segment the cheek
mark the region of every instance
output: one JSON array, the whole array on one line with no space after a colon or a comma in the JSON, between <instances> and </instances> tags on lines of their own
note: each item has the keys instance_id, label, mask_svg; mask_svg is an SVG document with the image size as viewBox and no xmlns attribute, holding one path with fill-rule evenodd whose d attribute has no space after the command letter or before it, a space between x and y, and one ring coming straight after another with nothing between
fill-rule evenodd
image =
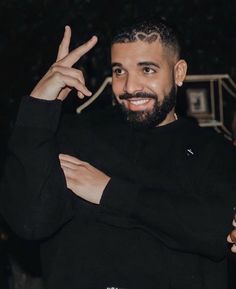
<instances>
[{"instance_id":1,"label":"cheek","mask_svg":"<svg viewBox=\"0 0 236 289\"><path fill-rule=\"evenodd\" d=\"M151 90L155 91L160 90L160 88L161 86L159 81L155 81L155 82L148 83L146 86Z\"/></svg>"},{"instance_id":2,"label":"cheek","mask_svg":"<svg viewBox=\"0 0 236 289\"><path fill-rule=\"evenodd\" d=\"M168 95L173 85L173 84L170 78L163 78L165 79L160 79L157 81L149 82L147 86L146 87L153 93L157 94L160 101L162 99L167 95Z\"/></svg>"},{"instance_id":3,"label":"cheek","mask_svg":"<svg viewBox=\"0 0 236 289\"><path fill-rule=\"evenodd\" d=\"M123 92L123 86L121 82L116 80L112 80L112 90L116 97L122 94Z\"/></svg>"},{"instance_id":4,"label":"cheek","mask_svg":"<svg viewBox=\"0 0 236 289\"><path fill-rule=\"evenodd\" d=\"M146 86L146 89L152 93L158 95L158 98L162 98L163 93L164 95L163 88L163 83L162 85L159 81L155 81L155 82L148 83Z\"/></svg>"},{"instance_id":5,"label":"cheek","mask_svg":"<svg viewBox=\"0 0 236 289\"><path fill-rule=\"evenodd\" d=\"M121 104L121 100L119 99L119 95L123 94L122 93L120 90L119 86L117 86L117 83L112 82L112 90L115 97L119 104L120 102Z\"/></svg>"}]
</instances>

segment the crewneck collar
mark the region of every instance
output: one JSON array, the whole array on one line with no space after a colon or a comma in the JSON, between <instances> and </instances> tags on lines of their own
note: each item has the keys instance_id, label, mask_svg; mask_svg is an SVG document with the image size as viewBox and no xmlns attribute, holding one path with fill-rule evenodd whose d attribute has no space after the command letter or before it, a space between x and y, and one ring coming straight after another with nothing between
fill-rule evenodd
<instances>
[{"instance_id":1,"label":"crewneck collar","mask_svg":"<svg viewBox=\"0 0 236 289\"><path fill-rule=\"evenodd\" d=\"M191 127L193 128L198 126L197 122L195 122L195 121L183 118L182 119L181 117L176 120L172 122L162 126L158 126L153 128L132 128L130 127L132 131L142 134L157 134L176 133L180 133L184 132L187 128Z\"/></svg>"}]
</instances>

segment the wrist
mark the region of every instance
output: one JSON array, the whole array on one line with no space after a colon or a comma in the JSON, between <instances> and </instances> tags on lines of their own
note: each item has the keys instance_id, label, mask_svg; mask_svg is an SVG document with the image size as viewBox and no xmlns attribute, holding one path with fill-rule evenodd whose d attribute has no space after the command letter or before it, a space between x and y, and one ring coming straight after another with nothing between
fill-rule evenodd
<instances>
[{"instance_id":1,"label":"wrist","mask_svg":"<svg viewBox=\"0 0 236 289\"><path fill-rule=\"evenodd\" d=\"M60 116L62 102L59 100L50 101L36 98L29 96L23 96L21 103L18 113L16 123L17 126L25 126L32 127L45 128L54 132L57 128Z\"/></svg>"}]
</instances>

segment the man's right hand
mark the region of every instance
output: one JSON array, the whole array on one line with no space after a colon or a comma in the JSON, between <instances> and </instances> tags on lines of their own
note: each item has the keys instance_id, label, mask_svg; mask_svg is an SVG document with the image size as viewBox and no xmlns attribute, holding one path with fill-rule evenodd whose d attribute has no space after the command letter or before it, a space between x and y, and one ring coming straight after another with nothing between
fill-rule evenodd
<instances>
[{"instance_id":1,"label":"man's right hand","mask_svg":"<svg viewBox=\"0 0 236 289\"><path fill-rule=\"evenodd\" d=\"M233 221L234 231L233 229L229 235L228 234L227 241L232 244L233 244L231 248L231 251L235 253L236 253L236 222L234 219Z\"/></svg>"},{"instance_id":2,"label":"man's right hand","mask_svg":"<svg viewBox=\"0 0 236 289\"><path fill-rule=\"evenodd\" d=\"M94 47L97 42L97 38L98 37L94 36L87 42L70 52L69 53L69 48L71 36L71 29L68 25L65 28L64 36L58 50L57 60L34 88L30 95L35 98L49 100L53 100L57 99L64 100L72 89L73 88L77 90L77 94L79 98L83 98L85 96L91 96L92 93L87 89L82 71L71 67L81 58L81 57Z\"/></svg>"}]
</instances>

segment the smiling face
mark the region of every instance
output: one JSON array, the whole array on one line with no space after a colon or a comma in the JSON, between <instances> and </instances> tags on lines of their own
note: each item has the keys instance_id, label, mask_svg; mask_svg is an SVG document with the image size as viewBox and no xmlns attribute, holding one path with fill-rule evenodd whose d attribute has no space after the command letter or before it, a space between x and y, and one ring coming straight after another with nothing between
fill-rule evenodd
<instances>
[{"instance_id":1,"label":"smiling face","mask_svg":"<svg viewBox=\"0 0 236 289\"><path fill-rule=\"evenodd\" d=\"M182 60L178 60L174 53L168 48L162 45L159 40L148 42L137 40L139 41L124 43L113 43L111 51L112 73L112 86L113 92L118 102L126 113L128 120L142 126L156 126L166 124L174 120L174 111L176 90L176 86L182 82L185 76L186 70L186 63Z\"/></svg>"}]
</instances>

